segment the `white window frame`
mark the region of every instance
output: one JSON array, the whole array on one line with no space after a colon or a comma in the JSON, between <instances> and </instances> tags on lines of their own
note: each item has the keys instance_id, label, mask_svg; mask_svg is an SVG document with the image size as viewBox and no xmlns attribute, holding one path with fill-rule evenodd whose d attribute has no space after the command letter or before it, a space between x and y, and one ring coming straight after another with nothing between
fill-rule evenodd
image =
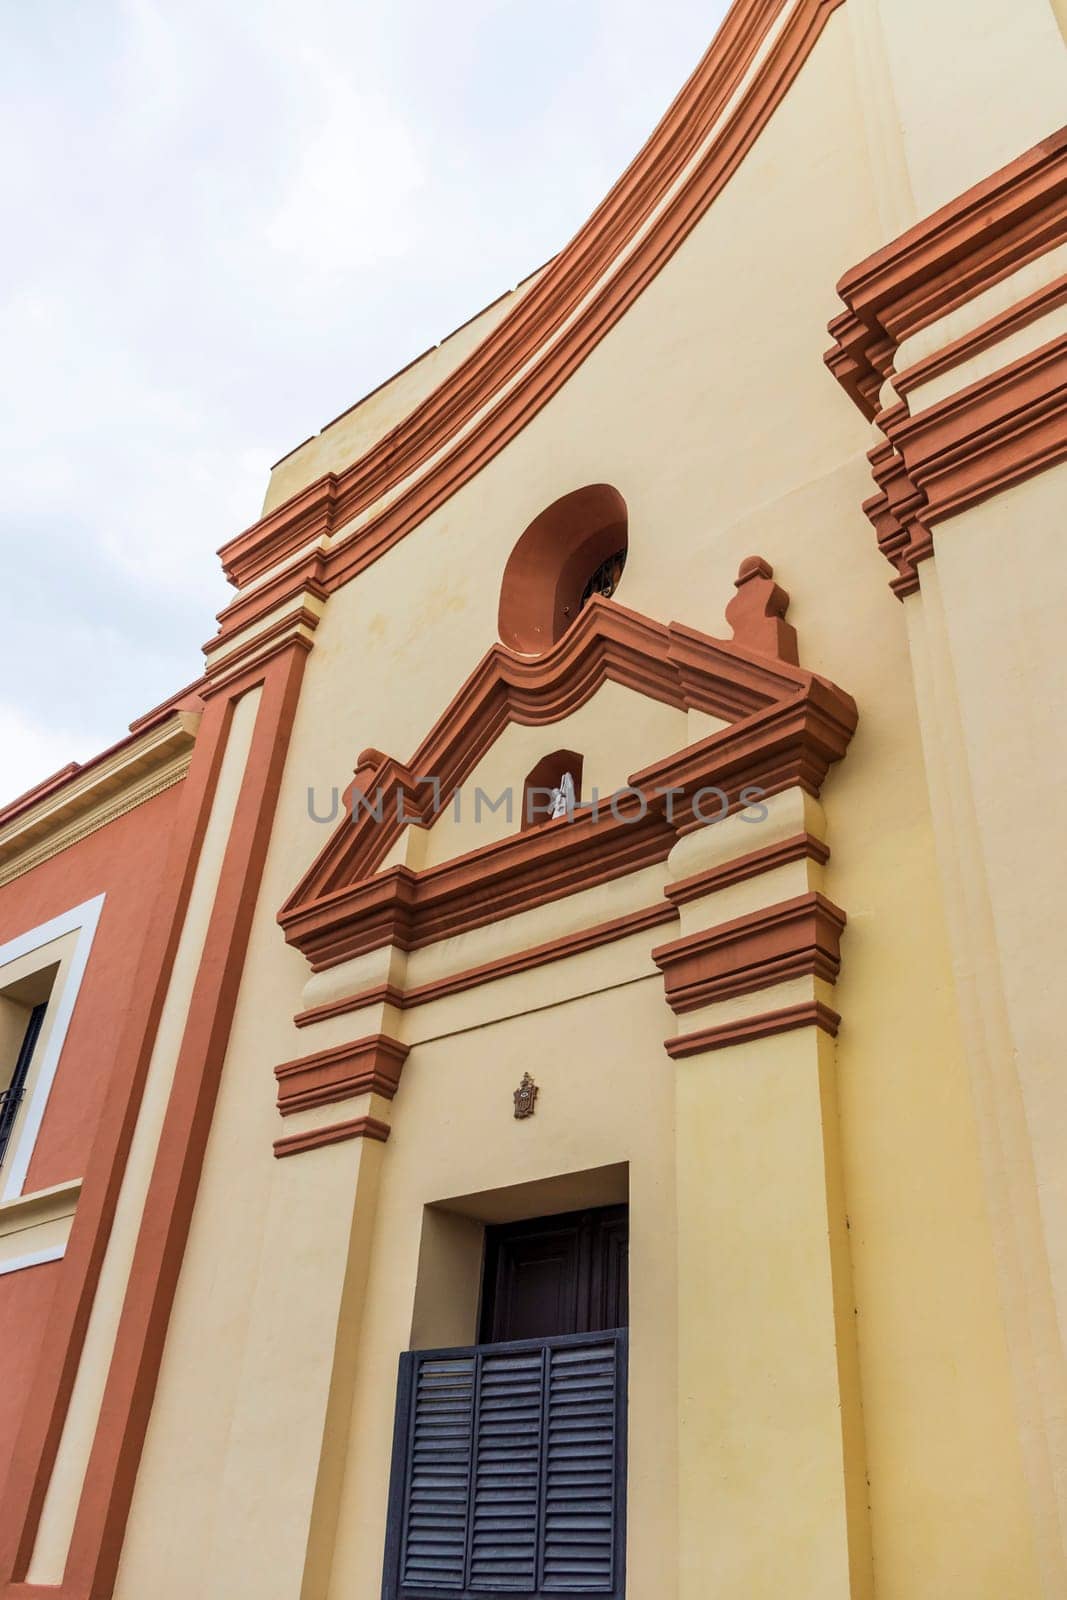
<instances>
[{"instance_id":1,"label":"white window frame","mask_svg":"<svg viewBox=\"0 0 1067 1600\"><path fill-rule=\"evenodd\" d=\"M41 1058L35 1066L29 1098L20 1112L0 1173L0 1205L21 1196L35 1145L41 1128L71 1018L83 978L105 898L103 893L0 945L0 987L3 981L3 968L72 933L77 935L65 975L59 976L48 1002L47 1035L41 1045ZM50 963L43 957L41 967Z\"/></svg>"}]
</instances>

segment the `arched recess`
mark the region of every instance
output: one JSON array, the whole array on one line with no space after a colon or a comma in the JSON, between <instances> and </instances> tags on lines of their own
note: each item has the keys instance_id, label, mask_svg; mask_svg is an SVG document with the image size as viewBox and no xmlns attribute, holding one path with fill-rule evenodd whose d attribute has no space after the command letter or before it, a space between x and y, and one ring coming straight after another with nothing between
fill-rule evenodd
<instances>
[{"instance_id":1,"label":"arched recess","mask_svg":"<svg viewBox=\"0 0 1067 1600\"><path fill-rule=\"evenodd\" d=\"M611 593L624 566L628 544L627 505L619 492L608 484L593 484L574 491L551 503L526 529L511 552L503 577L498 617L501 642L521 654L543 654L557 642L580 611L592 584L596 592Z\"/></svg>"},{"instance_id":2,"label":"arched recess","mask_svg":"<svg viewBox=\"0 0 1067 1600\"><path fill-rule=\"evenodd\" d=\"M545 755L533 767L524 781L521 814L521 828L525 829L547 820L546 800L548 791L560 786L564 774L569 773L574 783L576 803L581 803L582 793L581 788L583 757L580 753L569 750L558 750Z\"/></svg>"}]
</instances>

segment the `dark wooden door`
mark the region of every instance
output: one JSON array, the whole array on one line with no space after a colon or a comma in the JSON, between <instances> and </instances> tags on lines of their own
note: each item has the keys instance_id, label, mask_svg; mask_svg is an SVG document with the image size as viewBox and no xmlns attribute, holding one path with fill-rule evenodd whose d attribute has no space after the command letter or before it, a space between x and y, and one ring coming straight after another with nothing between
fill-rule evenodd
<instances>
[{"instance_id":1,"label":"dark wooden door","mask_svg":"<svg viewBox=\"0 0 1067 1600\"><path fill-rule=\"evenodd\" d=\"M542 1338L611 1329L628 1326L628 1207L624 1205L593 1209L487 1228L480 1339L483 1343Z\"/></svg>"}]
</instances>

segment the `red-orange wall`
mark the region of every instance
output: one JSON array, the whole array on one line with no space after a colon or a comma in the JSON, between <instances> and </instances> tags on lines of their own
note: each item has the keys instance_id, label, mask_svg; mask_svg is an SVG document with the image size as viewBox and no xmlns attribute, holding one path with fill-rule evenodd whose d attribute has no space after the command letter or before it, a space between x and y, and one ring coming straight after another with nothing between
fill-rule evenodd
<instances>
[{"instance_id":1,"label":"red-orange wall","mask_svg":"<svg viewBox=\"0 0 1067 1600\"><path fill-rule=\"evenodd\" d=\"M0 945L103 892L105 901L24 1188L27 1194L83 1175L104 1102L115 1043L121 1032L148 920L158 891L182 787L179 783L0 889ZM59 1261L0 1276L0 1484L4 1476L31 1376L39 1339L64 1263Z\"/></svg>"}]
</instances>

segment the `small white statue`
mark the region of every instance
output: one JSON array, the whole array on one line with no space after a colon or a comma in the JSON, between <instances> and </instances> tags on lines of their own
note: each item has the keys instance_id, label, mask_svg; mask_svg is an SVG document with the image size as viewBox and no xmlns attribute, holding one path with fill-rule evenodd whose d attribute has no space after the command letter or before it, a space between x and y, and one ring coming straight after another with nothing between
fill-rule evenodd
<instances>
[{"instance_id":1,"label":"small white statue","mask_svg":"<svg viewBox=\"0 0 1067 1600\"><path fill-rule=\"evenodd\" d=\"M549 814L549 821L565 815L569 817L573 814L576 800L574 780L570 772L563 772L559 787L554 787L551 791L551 804Z\"/></svg>"}]
</instances>

